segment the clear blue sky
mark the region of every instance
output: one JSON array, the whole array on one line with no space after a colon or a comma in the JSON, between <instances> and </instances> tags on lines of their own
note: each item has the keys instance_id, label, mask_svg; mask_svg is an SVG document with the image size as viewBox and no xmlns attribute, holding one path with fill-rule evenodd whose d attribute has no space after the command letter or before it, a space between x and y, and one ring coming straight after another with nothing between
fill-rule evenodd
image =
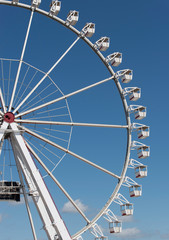
<instances>
[{"instance_id":1,"label":"clear blue sky","mask_svg":"<svg viewBox=\"0 0 169 240\"><path fill-rule=\"evenodd\" d=\"M127 68L133 69L134 76L132 82L125 86L136 86L142 88L142 99L135 103L147 106L147 118L140 122L150 126L150 138L141 141L151 146L151 157L142 161L148 166L148 177L138 181L143 187L143 197L131 200L134 204L134 216L126 219L123 225L123 233L115 236L109 236L109 239L123 239L156 240L169 239L169 228L168 221L169 211L168 207L169 197L168 185L169 181L168 144L168 122L169 112L167 107L169 82L168 77L169 34L168 30L169 20L169 2L165 0L151 0L147 1L123 0L114 1L110 0L101 1L91 0L82 1L76 0L63 0L61 11L57 17L65 19L69 10L78 10L80 14L79 21L76 26L79 31L88 22L96 22L96 34L90 39L93 43L102 36L110 36L111 43L110 48L102 54L105 56L118 51L123 54L123 62L116 70ZM67 156L55 171L56 176L63 185L71 194L73 198L81 203L85 210L88 217L92 218L104 204L111 192L115 182L111 177L102 174L88 166L71 157ZM124 160L126 139L125 130L84 130L84 128L74 128L70 148L73 151L119 174ZM46 72L76 38L74 34L65 29L57 23L40 15L35 15L32 26L24 59L25 61ZM65 94L108 77L110 75L94 53L81 40L77 44L58 66L51 76ZM105 84L103 87L99 87L94 90L68 100L73 120L77 122L90 122L116 124L125 124L124 113L120 99L114 85ZM27 25L29 20L30 12L24 10L0 5L0 57L19 59L21 53ZM7 203L0 203L0 231L2 240L32 240L31 234L24 204L14 205ZM50 187L59 208L72 234L85 223L74 213L68 213L63 207L67 200L63 196L51 182ZM38 240L46 240L45 234L39 229L43 227L34 213L38 230ZM48 10L50 4L49 0L42 0L41 8ZM113 204L111 208L117 216L120 216L119 206ZM127 188L122 187L121 192L129 201L130 199ZM107 228L108 224L103 222L103 232L108 235ZM133 171L129 170L128 175L134 179ZM83 239L93 239L91 235ZM134 133L132 139L137 140ZM28 0L24 0L25 4L30 2ZM132 153L135 159L137 154Z\"/></svg>"}]
</instances>

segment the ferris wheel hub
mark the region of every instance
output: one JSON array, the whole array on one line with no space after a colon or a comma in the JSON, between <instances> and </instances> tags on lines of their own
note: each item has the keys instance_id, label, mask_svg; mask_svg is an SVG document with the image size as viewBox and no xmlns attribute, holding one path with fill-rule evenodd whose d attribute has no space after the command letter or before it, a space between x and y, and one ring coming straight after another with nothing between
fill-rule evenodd
<instances>
[{"instance_id":1,"label":"ferris wheel hub","mask_svg":"<svg viewBox=\"0 0 169 240\"><path fill-rule=\"evenodd\" d=\"M8 112L6 113L5 113L4 117L4 121L10 123L14 122L15 117L13 113L12 112Z\"/></svg>"}]
</instances>

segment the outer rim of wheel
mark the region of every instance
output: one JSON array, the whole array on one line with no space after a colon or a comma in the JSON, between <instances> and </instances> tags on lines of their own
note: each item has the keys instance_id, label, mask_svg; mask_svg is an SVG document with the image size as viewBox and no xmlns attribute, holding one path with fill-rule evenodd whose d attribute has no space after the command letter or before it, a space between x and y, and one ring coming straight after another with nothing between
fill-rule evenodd
<instances>
[{"instance_id":1,"label":"outer rim of wheel","mask_svg":"<svg viewBox=\"0 0 169 240\"><path fill-rule=\"evenodd\" d=\"M120 188L124 181L128 166L129 162L130 155L131 137L131 123L130 116L128 110L128 105L125 97L123 94L122 88L120 83L116 77L114 72L111 66L106 62L105 58L100 51L94 48L94 44L87 38L85 37L81 37L81 38L84 42L88 44L88 45L98 56L104 64L113 78L112 78L115 82L116 86L118 90L122 101L128 127L127 130L127 141L126 154L124 164L121 175L121 177L109 199L102 209L101 210L93 219L90 223L72 236L73 239L75 239L82 234L92 227L100 218L105 212L109 207L115 198ZM0 4L23 8L32 11L32 9L36 12L47 17L51 18L51 19L56 21L73 32L77 35L80 36L80 31L70 25L66 25L66 21L63 20L55 16L50 16L48 12L39 8L32 8L32 6L25 4L21 3L17 3L15 4L11 1L0 0Z\"/></svg>"}]
</instances>

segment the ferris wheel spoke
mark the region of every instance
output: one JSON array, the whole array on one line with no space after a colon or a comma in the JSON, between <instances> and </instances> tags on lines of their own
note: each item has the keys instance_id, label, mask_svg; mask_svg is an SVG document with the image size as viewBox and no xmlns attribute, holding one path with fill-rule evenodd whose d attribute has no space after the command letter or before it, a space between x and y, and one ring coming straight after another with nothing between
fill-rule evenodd
<instances>
[{"instance_id":1,"label":"ferris wheel spoke","mask_svg":"<svg viewBox=\"0 0 169 240\"><path fill-rule=\"evenodd\" d=\"M18 91L17 92L16 96L15 97L15 101L14 99L13 105L15 105L15 102L16 104L17 106L18 102L17 102L17 104L16 101L19 97L19 101L18 99L19 102L20 100L22 97L27 88L28 88L29 84L27 84L27 85L23 92L21 94L20 92L24 83L30 68L30 66L28 66L28 67L23 78ZM21 95L20 97L18 96Z\"/></svg>"},{"instance_id":2,"label":"ferris wheel spoke","mask_svg":"<svg viewBox=\"0 0 169 240\"><path fill-rule=\"evenodd\" d=\"M43 141L48 144L57 148L66 153L67 153L72 156L92 166L110 175L114 177L114 178L121 179L121 177L106 169L88 160L73 152L53 142L48 139L47 139L36 133L22 126L17 125L19 126L17 127L19 127L26 132L35 137Z\"/></svg>"},{"instance_id":3,"label":"ferris wheel spoke","mask_svg":"<svg viewBox=\"0 0 169 240\"><path fill-rule=\"evenodd\" d=\"M6 110L4 98L0 87L0 100L4 114L5 112L6 114Z\"/></svg>"},{"instance_id":4,"label":"ferris wheel spoke","mask_svg":"<svg viewBox=\"0 0 169 240\"><path fill-rule=\"evenodd\" d=\"M115 77L113 76L110 77L105 79L90 85L86 87L80 89L68 94L61 97L48 102L31 109L21 113L17 115L16 114L16 118L23 116L38 110L55 103L65 99L72 96L80 93L92 88L109 81L113 79ZM16 108L15 111L16 113Z\"/></svg>"},{"instance_id":5,"label":"ferris wheel spoke","mask_svg":"<svg viewBox=\"0 0 169 240\"><path fill-rule=\"evenodd\" d=\"M18 81L20 74L22 64L25 51L27 44L29 34L32 22L34 11L32 8L31 15L29 21L29 22L25 38L23 47L20 60L19 63L19 64L16 77L12 93L11 100L9 105L9 109L8 111L10 112L12 108L13 103L16 90Z\"/></svg>"},{"instance_id":6,"label":"ferris wheel spoke","mask_svg":"<svg viewBox=\"0 0 169 240\"><path fill-rule=\"evenodd\" d=\"M68 140L60 138L57 137L43 132L33 129L29 129L39 134L42 134L48 137L54 138L61 141L66 142L68 142ZM49 130L50 130L50 129L49 128ZM52 131L53 131L53 130L52 129Z\"/></svg>"},{"instance_id":7,"label":"ferris wheel spoke","mask_svg":"<svg viewBox=\"0 0 169 240\"><path fill-rule=\"evenodd\" d=\"M109 128L127 128L130 126L126 125L119 125L105 124L101 124L85 123L80 123L68 122L64 122L48 121L33 120L25 119L16 119L15 122L19 123L34 124L55 125L71 126L75 126L92 127Z\"/></svg>"},{"instance_id":8,"label":"ferris wheel spoke","mask_svg":"<svg viewBox=\"0 0 169 240\"><path fill-rule=\"evenodd\" d=\"M58 93L58 89L54 91L40 99L40 100L34 102L36 103L34 103L26 109L26 110L31 108L35 105L44 100L50 96L56 93L57 91ZM27 104L29 104L28 102ZM44 89L44 91L45 91L45 90ZM40 95L40 94L39 93L39 95ZM36 96L37 98L37 95Z\"/></svg>"},{"instance_id":9,"label":"ferris wheel spoke","mask_svg":"<svg viewBox=\"0 0 169 240\"><path fill-rule=\"evenodd\" d=\"M32 94L32 93L36 92L35 91L46 78L47 76L48 78L48 76L59 63L66 55L73 47L78 41L80 38L81 37L77 37L76 39L70 46L63 54L50 69L41 79L36 85L29 93L16 108L13 113L16 113L19 109Z\"/></svg>"},{"instance_id":10,"label":"ferris wheel spoke","mask_svg":"<svg viewBox=\"0 0 169 240\"><path fill-rule=\"evenodd\" d=\"M37 94L36 93L35 97L31 98L31 99L28 103L27 101L27 105L29 106L27 109L24 110L26 110L38 103L38 102L44 100L42 99L41 99L37 102L35 99L40 96L40 95L48 89L52 84L51 82L50 84L49 84L41 91ZM30 106L29 105L32 101L34 101L35 100L35 103ZM57 89L57 91L58 91L58 90ZM46 97L46 96L45 95L45 97ZM45 98L44 97L44 99L45 99Z\"/></svg>"},{"instance_id":11,"label":"ferris wheel spoke","mask_svg":"<svg viewBox=\"0 0 169 240\"><path fill-rule=\"evenodd\" d=\"M91 223L90 222L83 212L82 211L77 205L75 202L68 193L63 187L60 183L55 177L52 173L46 166L35 152L27 142L26 143L26 144L29 150L33 155L35 158L47 173L51 178L57 185L64 194L76 209L82 216L86 221L87 223Z\"/></svg>"}]
</instances>

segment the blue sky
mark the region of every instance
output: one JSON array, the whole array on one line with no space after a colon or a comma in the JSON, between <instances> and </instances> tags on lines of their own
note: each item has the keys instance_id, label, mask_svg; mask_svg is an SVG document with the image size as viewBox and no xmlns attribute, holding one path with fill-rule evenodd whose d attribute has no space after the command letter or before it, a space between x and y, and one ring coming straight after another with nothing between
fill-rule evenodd
<instances>
[{"instance_id":1,"label":"blue sky","mask_svg":"<svg viewBox=\"0 0 169 240\"><path fill-rule=\"evenodd\" d=\"M82 29L86 22L96 22L96 33L90 40L94 42L104 35L110 37L111 43L110 48L102 54L106 56L117 51L123 53L123 62L116 70L128 68L133 70L133 78L132 82L122 87L133 86L142 87L142 98L136 103L147 107L147 117L140 122L150 126L150 138L141 141L151 146L151 156L143 161L148 167L148 177L138 181L143 187L143 197L131 200L134 204L134 217L124 218L123 231L120 235L109 236L109 239L125 239L154 240L169 239L169 232L168 219L169 211L168 207L169 197L168 185L169 180L168 173L169 166L168 159L168 119L169 113L166 107L168 100L168 75L169 35L168 30L169 18L168 14L169 4L167 0L129 1L121 0L117 1L107 0L103 2L94 0L81 1L75 0L69 1L63 0L61 11L57 17L65 19L69 10L78 10L80 14L79 21L76 26L78 30ZM103 205L108 198L116 181L109 176L107 176L67 155L55 172L56 176L66 189L70 192L72 197L79 203L89 218L93 217ZM110 130L87 130L83 128L73 128L70 149L75 152L117 173L122 169L124 159L126 142L126 131L116 129ZM76 36L55 22L40 15L35 15L32 26L24 58L26 62L46 72L69 46L75 40ZM51 74L52 78L57 84L64 94L71 92L90 84L106 78L109 74L99 59L83 42L79 41L71 51ZM116 124L125 124L124 114L121 101L115 86L110 83L80 95L67 99L74 122L90 122ZM30 14L28 11L10 7L0 6L0 43L0 57L19 60ZM19 240L32 240L31 234L24 204L17 204L2 203L0 209L0 232L3 240L12 240L14 235ZM67 201L61 192L47 179L47 183L66 222L72 234L85 224L78 215L71 210L69 205L64 205ZM45 235L41 229L42 227L32 203L30 203L38 230L38 240L46 239ZM50 0L42 1L41 8L49 10ZM116 215L120 216L119 206L112 204L112 209ZM101 222L105 235L109 235L107 229L108 225L105 221ZM127 188L122 187L121 191L128 200L130 199ZM129 169L128 175L134 179L133 171ZM84 235L84 239L93 239L92 235ZM132 156L136 159L136 154L132 151ZM137 140L134 133L132 139ZM22 2L28 3L30 1L26 0Z\"/></svg>"}]
</instances>

